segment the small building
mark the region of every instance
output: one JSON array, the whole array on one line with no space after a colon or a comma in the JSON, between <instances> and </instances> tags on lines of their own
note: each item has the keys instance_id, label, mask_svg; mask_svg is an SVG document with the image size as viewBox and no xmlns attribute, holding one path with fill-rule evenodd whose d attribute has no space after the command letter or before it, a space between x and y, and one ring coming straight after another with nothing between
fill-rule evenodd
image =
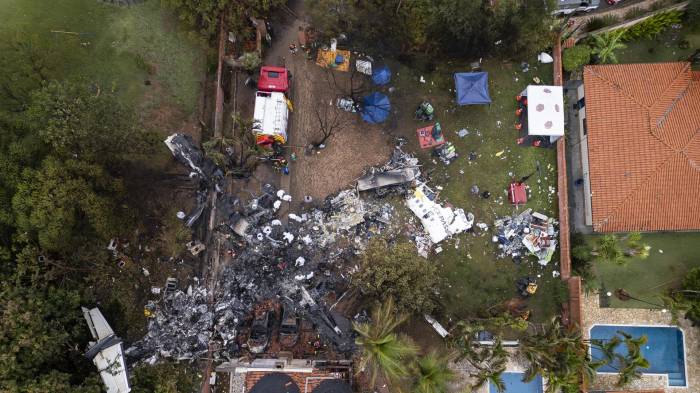
<instances>
[{"instance_id":1,"label":"small building","mask_svg":"<svg viewBox=\"0 0 700 393\"><path fill-rule=\"evenodd\" d=\"M226 362L216 368L217 374L228 374L229 380L229 393L352 393L352 362L348 360L310 360L281 357L276 359L256 359L250 362L240 361Z\"/></svg>"},{"instance_id":2,"label":"small building","mask_svg":"<svg viewBox=\"0 0 700 393\"><path fill-rule=\"evenodd\" d=\"M584 193L585 223L597 232L662 231L687 231L700 229L700 72L692 71L689 62L670 63L598 65L584 67L583 97L580 92L577 106L580 125L580 143L583 177L580 181Z\"/></svg>"},{"instance_id":3,"label":"small building","mask_svg":"<svg viewBox=\"0 0 700 393\"><path fill-rule=\"evenodd\" d=\"M527 112L524 121L528 136L537 136L548 137L551 144L564 135L564 119L563 90L561 86L530 85L519 94L526 98L527 106Z\"/></svg>"}]
</instances>

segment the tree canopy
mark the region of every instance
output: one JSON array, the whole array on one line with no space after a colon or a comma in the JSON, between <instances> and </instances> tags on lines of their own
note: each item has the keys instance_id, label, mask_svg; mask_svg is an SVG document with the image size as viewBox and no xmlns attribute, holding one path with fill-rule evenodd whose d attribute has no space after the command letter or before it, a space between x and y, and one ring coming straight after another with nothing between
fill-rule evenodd
<instances>
[{"instance_id":1,"label":"tree canopy","mask_svg":"<svg viewBox=\"0 0 700 393\"><path fill-rule=\"evenodd\" d=\"M371 48L395 55L419 56L441 52L452 55L465 56L480 56L495 54L507 57L519 57L534 53L551 45L552 32L555 22L550 12L555 8L555 1L501 0L497 2L464 0L423 0L407 2L399 0L384 1L374 0L359 2L347 2L343 0L306 0L314 24L329 38L344 33L354 40L353 45Z\"/></svg>"},{"instance_id":2,"label":"tree canopy","mask_svg":"<svg viewBox=\"0 0 700 393\"><path fill-rule=\"evenodd\" d=\"M436 267L415 253L415 247L408 243L401 243L391 246L391 252L387 243L383 240L372 240L361 260L361 269L353 277L352 284L362 291L364 295L371 299L380 300L390 296L394 297L397 307L400 311L417 313L430 312L435 307L434 298L434 289L437 284Z\"/></svg>"}]
</instances>

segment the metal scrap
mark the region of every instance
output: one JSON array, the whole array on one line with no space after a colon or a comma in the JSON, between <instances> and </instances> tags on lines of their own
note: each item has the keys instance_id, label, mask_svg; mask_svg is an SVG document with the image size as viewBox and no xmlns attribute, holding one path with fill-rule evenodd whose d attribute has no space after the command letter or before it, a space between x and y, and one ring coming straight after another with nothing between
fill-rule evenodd
<instances>
[{"instance_id":1,"label":"metal scrap","mask_svg":"<svg viewBox=\"0 0 700 393\"><path fill-rule=\"evenodd\" d=\"M504 217L494 222L496 233L491 240L498 245L499 252L496 256L503 258L510 255L517 263L526 255L533 255L538 258L538 263L544 266L550 261L556 248L558 231L556 227L557 223L554 219L528 209L511 217Z\"/></svg>"}]
</instances>

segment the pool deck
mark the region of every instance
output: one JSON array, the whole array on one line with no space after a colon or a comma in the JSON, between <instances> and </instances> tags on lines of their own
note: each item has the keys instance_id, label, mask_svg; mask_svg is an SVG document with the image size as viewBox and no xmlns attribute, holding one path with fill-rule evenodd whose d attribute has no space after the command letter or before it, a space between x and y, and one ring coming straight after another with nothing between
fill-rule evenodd
<instances>
[{"instance_id":1,"label":"pool deck","mask_svg":"<svg viewBox=\"0 0 700 393\"><path fill-rule=\"evenodd\" d=\"M665 392L700 392L700 329L693 327L688 320L680 317L678 324L673 324L671 313L664 313L660 310L654 309L600 308L599 303L599 296L595 294L585 294L583 298L583 318L582 331L584 338L589 339L589 333L592 326L597 325L626 325L649 326L677 326L683 332L684 338L686 365L686 387L669 387L667 375L645 375L626 386L626 390L664 389ZM618 376L614 374L598 374L596 379L589 388L589 390L620 390L615 385Z\"/></svg>"},{"instance_id":2,"label":"pool deck","mask_svg":"<svg viewBox=\"0 0 700 393\"><path fill-rule=\"evenodd\" d=\"M451 384L449 392L464 392L467 385L470 385L476 381L470 374L477 372L467 361L453 362L451 365L452 370L457 373L457 377L454 383ZM523 357L518 352L517 348L505 348L510 354L507 365L507 372L524 372L526 368L527 363ZM487 381L485 384L473 391L473 393L489 393L489 384Z\"/></svg>"}]
</instances>

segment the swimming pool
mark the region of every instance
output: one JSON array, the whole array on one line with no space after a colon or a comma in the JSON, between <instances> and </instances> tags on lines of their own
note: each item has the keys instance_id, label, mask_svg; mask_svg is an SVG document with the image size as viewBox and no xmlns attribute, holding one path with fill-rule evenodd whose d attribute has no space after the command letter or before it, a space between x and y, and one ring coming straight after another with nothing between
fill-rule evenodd
<instances>
[{"instance_id":1,"label":"swimming pool","mask_svg":"<svg viewBox=\"0 0 700 393\"><path fill-rule=\"evenodd\" d=\"M669 386L686 386L684 344L683 332L676 327L644 326L596 325L591 328L590 333L591 339L608 340L617 335L619 330L636 337L643 335L648 336L648 341L641 349L642 355L650 362L650 368L640 370L646 374L668 374ZM613 364L599 368L598 372L616 373L617 371ZM591 352L592 359L601 359L602 355L600 350L593 348ZM621 354L626 354L627 350L623 342L615 351Z\"/></svg>"},{"instance_id":2,"label":"swimming pool","mask_svg":"<svg viewBox=\"0 0 700 393\"><path fill-rule=\"evenodd\" d=\"M502 375L506 388L504 393L543 393L543 385L541 376L538 375L534 380L528 383L522 382L522 379L525 373L511 372L504 372ZM497 393L498 391L494 385L491 382L489 388L489 393Z\"/></svg>"}]
</instances>

